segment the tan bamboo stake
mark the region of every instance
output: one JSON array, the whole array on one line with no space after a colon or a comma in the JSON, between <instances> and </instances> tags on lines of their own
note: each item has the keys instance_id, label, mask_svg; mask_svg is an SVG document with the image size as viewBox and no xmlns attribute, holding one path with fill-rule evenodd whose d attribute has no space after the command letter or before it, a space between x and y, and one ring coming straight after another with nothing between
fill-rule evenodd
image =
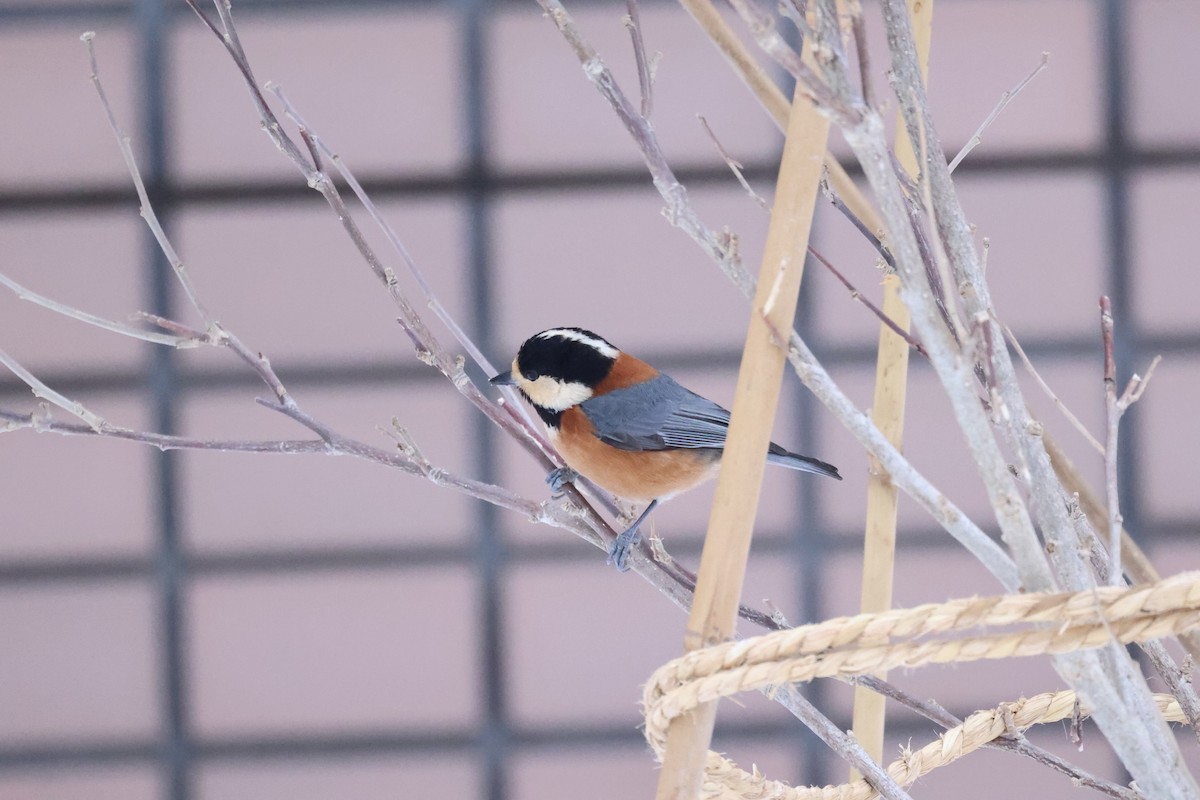
<instances>
[{"instance_id":1,"label":"tan bamboo stake","mask_svg":"<svg viewBox=\"0 0 1200 800\"><path fill-rule=\"evenodd\" d=\"M694 18L725 57L730 66L753 93L781 130L785 130L788 125L790 106L784 94L754 57L710 0L680 0L681 4ZM883 224L876 211L834 156L826 153L824 162L831 186L850 210L873 232L882 232Z\"/></svg>"},{"instance_id":2,"label":"tan bamboo stake","mask_svg":"<svg viewBox=\"0 0 1200 800\"><path fill-rule=\"evenodd\" d=\"M733 406L728 441L723 455L684 643L688 651L727 640L733 635L770 436L786 355L781 339L792 327L830 123L797 91L786 136L764 256L752 308ZM660 800L695 800L699 795L704 765L715 721L716 701L670 723L656 797Z\"/></svg>"},{"instance_id":3,"label":"tan bamboo stake","mask_svg":"<svg viewBox=\"0 0 1200 800\"><path fill-rule=\"evenodd\" d=\"M861 610L865 613L881 612L891 608L897 521L897 490L889 475L872 459L868 478L863 570L861 590ZM876 377L871 416L876 425L892 443L901 449L910 346L886 325L880 325ZM872 758L882 762L885 724L885 697L862 687L856 687L853 717L853 730L858 741ZM924 80L927 76L932 29L933 0L907 0ZM910 327L910 315L899 295L899 278L890 274L884 281L883 312L906 331ZM914 177L919 171L918 156L902 119L897 124L896 154L901 165ZM852 768L849 775L852 781L861 776ZM876 676L884 679L885 672Z\"/></svg>"}]
</instances>

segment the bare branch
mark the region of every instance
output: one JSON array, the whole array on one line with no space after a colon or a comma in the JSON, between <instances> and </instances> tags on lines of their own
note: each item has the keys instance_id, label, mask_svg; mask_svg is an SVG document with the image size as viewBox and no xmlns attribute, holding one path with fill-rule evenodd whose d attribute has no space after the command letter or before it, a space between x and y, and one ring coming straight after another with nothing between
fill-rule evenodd
<instances>
[{"instance_id":1,"label":"bare branch","mask_svg":"<svg viewBox=\"0 0 1200 800\"><path fill-rule=\"evenodd\" d=\"M258 402L297 421L318 435L321 441L294 443L214 442L246 449L275 448L351 455L417 472L438 485L456 489L523 514L532 520L566 528L604 550L617 535L574 486L567 486L566 499L539 504L528 501L515 502L505 490L461 479L424 462L414 462L407 446L393 454L343 436L305 412L295 403L263 354L251 350L235 335L207 318L208 331L201 333L173 320L142 313L140 318L176 335L197 339L200 343L230 349L272 389L275 400ZM214 0L221 27L201 13L193 0L186 0L237 65L262 118L264 129L304 176L309 185L321 193L342 221L344 228L376 275L382 280L401 311L401 321L421 360L436 366L464 396L528 449L548 469L556 465L537 444L539 437L523 425L509 403L491 403L466 376L463 359L447 353L417 315L397 285L394 274L370 250L323 167L321 154L327 150L305 125L300 134L312 159L311 167L297 145L284 132L255 83L253 74L239 41L227 2ZM689 607L694 586L689 586L684 570L667 557L661 564L645 543L631 555L633 569L681 608ZM117 428L95 418L97 425L119 436L158 446L203 445L203 441L165 437ZM753 622L770 626L770 616L742 607L741 614ZM141 180L134 163L131 173L141 193ZM164 234L159 241L165 252L173 252ZM448 316L450 330L461 332ZM132 163L132 149L123 149ZM76 411L64 397L67 410Z\"/></svg>"},{"instance_id":2,"label":"bare branch","mask_svg":"<svg viewBox=\"0 0 1200 800\"><path fill-rule=\"evenodd\" d=\"M910 346L928 358L928 354L917 340L868 299L827 259L810 245L807 250L820 263L828 269L846 288L851 293L851 297L866 307L887 327L907 342Z\"/></svg>"},{"instance_id":3,"label":"bare branch","mask_svg":"<svg viewBox=\"0 0 1200 800\"><path fill-rule=\"evenodd\" d=\"M90 426L56 421L41 413L21 414L0 409L0 431L8 432L26 429L41 433L51 433L66 436L86 436L121 439L149 445L163 451L176 450L195 450L231 452L297 454L315 453L328 454L335 452L325 442L318 440L217 440L201 439L135 430L106 423L98 430Z\"/></svg>"},{"instance_id":4,"label":"bare branch","mask_svg":"<svg viewBox=\"0 0 1200 800\"><path fill-rule=\"evenodd\" d=\"M1134 373L1122 394L1119 403L1123 411L1127 409L1141 398L1147 388L1156 368L1162 360L1162 355L1156 355L1148 367L1144 377Z\"/></svg>"},{"instance_id":5,"label":"bare branch","mask_svg":"<svg viewBox=\"0 0 1200 800\"><path fill-rule=\"evenodd\" d=\"M839 212L843 214L877 251L886 264L889 271L895 272L896 267L892 255L880 237L881 231L873 231L869 229L864 221L851 209L847 205L831 185L826 176L820 184L823 193Z\"/></svg>"},{"instance_id":6,"label":"bare branch","mask_svg":"<svg viewBox=\"0 0 1200 800\"><path fill-rule=\"evenodd\" d=\"M31 373L5 351L0 349L0 362L30 388L35 396L59 407L86 423L95 433L101 433L110 427L106 420L88 409L81 403L71 400L50 387Z\"/></svg>"},{"instance_id":7,"label":"bare branch","mask_svg":"<svg viewBox=\"0 0 1200 800\"><path fill-rule=\"evenodd\" d=\"M0 272L0 283L12 290L19 299L28 301L60 315L124 336L149 342L179 348L191 348L202 344L199 338L203 333L196 335L176 335L159 333L138 328L122 323L102 318L80 310L46 297L24 287Z\"/></svg>"},{"instance_id":8,"label":"bare branch","mask_svg":"<svg viewBox=\"0 0 1200 800\"><path fill-rule=\"evenodd\" d=\"M967 155L982 142L982 134L998 117L1015 98L1023 90L1047 67L1050 53L1044 51L1041 55L1041 60L1034 70L1012 89L1004 92L999 102L984 120L968 142L959 152L950 163L948 169L952 173Z\"/></svg>"},{"instance_id":9,"label":"bare branch","mask_svg":"<svg viewBox=\"0 0 1200 800\"><path fill-rule=\"evenodd\" d=\"M200 301L190 277L182 261L170 243L150 203L147 191L134 157L129 137L123 131L118 123L100 79L94 45L95 32L86 32L80 37L87 48L91 66L91 80L103 107L110 127L117 140L123 158L133 180L140 201L140 213L153 234L160 248L166 257L191 304L206 326L213 324L213 317Z\"/></svg>"}]
</instances>

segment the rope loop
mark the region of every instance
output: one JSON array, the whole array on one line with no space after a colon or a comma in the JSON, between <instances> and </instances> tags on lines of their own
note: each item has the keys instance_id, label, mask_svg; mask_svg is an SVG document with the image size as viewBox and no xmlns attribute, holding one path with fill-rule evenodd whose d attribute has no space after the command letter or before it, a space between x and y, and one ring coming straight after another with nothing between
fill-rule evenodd
<instances>
[{"instance_id":1,"label":"rope loop","mask_svg":"<svg viewBox=\"0 0 1200 800\"><path fill-rule=\"evenodd\" d=\"M644 688L645 737L661 761L668 729L672 720L711 700L786 683L805 682L820 677L852 677L896 668L1059 653L1161 638L1200 626L1200 572L1186 572L1154 583L1130 587L1103 587L1078 593L1035 593L956 599L941 603L833 619L693 651L658 668ZM902 787L1001 736L1072 716L1077 699L1073 691L1056 691L1018 700L973 714L932 743L893 762L886 769ZM878 795L863 779L838 786L796 787L768 779L755 769L749 773L715 752L707 754L704 797L749 800L868 800ZM1154 695L1160 712L1171 722L1183 722L1182 712L1172 695Z\"/></svg>"}]
</instances>

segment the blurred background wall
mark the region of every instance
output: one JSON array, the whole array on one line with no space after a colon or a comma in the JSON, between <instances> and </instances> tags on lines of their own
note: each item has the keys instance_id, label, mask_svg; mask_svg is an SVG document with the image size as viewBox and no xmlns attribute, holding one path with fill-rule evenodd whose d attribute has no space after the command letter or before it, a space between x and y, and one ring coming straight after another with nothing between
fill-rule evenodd
<instances>
[{"instance_id":1,"label":"blurred background wall","mask_svg":"<svg viewBox=\"0 0 1200 800\"><path fill-rule=\"evenodd\" d=\"M681 648L684 616L636 578L604 566L602 554L570 536L382 468L345 459L158 452L140 445L18 432L0 436L0 798L216 799L441 796L502 800L651 796L657 773L637 727L641 682ZM302 405L341 429L383 446L378 427L398 417L436 464L544 498L540 473L415 358L388 302L330 212L265 137L234 67L193 14L176 0L0 0L0 270L32 289L114 319L141 308L192 320L140 219L125 170L91 86L81 32L94 29L102 72L162 216L208 307L252 347L265 352ZM731 402L747 307L692 243L668 225L631 142L536 3L475 0L239 0L233 8L259 81L274 80L365 183L449 307L499 364L532 332L560 324L588 326L720 402ZM1096 297L1113 294L1123 374L1166 356L1148 396L1123 423L1121 478L1126 522L1165 573L1200 566L1195 470L1200 334L1193 294L1200 169L1199 4L1185 0L938 0L931 71L933 107L950 153L960 147L1001 97L1050 52L1050 67L1005 112L958 171L964 206L991 246L989 273L999 309L1060 395L1098 435L1104 415ZM116 424L214 438L291 438L304 432L252 401L267 390L226 353L154 350L58 317L0 293L0 348ZM791 378L774 438L841 466L843 484L772 473L765 488L745 600L776 603L794 623L855 611L866 463L853 441ZM647 47L660 52L653 122L708 224L737 231L747 263L756 265L768 216L738 188L695 116L700 113L768 198L781 138L690 19L672 3L656 0L642 6ZM757 695L722 706L716 747L785 781L841 781L846 769L786 713ZM802 292L799 328L855 398L869 405L878 324L815 264ZM902 509L896 604L908 605L1000 589L963 551L906 500ZM914 365L905 448L919 467L986 526L995 527L929 370ZM894 673L895 682L960 714L1063 685L1043 659ZM1065 796L1070 782L1014 755L984 751L921 781L917 797ZM867 294L879 292L872 250L831 208L820 208L815 243ZM630 91L637 89L621 3L567 4ZM663 507L654 526L682 562L697 563L711 487ZM1055 725L1035 739L1104 776L1123 777L1097 732L1078 753ZM1032 386L1035 409L1095 482L1101 461ZM894 710L887 755L936 737L933 725ZM808 695L849 728L850 690L822 681ZM22 383L0 375L0 407L28 411L34 403Z\"/></svg>"}]
</instances>

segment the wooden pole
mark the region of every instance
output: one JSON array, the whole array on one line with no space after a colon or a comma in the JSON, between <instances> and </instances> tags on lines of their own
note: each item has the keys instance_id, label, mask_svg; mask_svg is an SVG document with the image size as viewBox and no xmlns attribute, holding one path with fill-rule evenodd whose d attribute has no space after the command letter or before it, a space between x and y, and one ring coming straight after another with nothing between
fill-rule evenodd
<instances>
[{"instance_id":1,"label":"wooden pole","mask_svg":"<svg viewBox=\"0 0 1200 800\"><path fill-rule=\"evenodd\" d=\"M897 490L889 475L872 459L868 478L863 570L861 592L861 610L865 613L881 612L891 608L897 521ZM875 389L872 405L872 419L881 432L898 448L902 447L903 422L906 396L909 345L886 325L880 325ZM860 744L873 759L882 763L885 725L885 697L858 686L855 691L853 731ZM908 5L923 77L927 79L932 27L933 0L909 0ZM910 327L910 315L899 295L899 277L890 274L884 281L883 312L906 331ZM902 119L897 124L896 154L899 161L911 176L919 173L918 156ZM850 780L860 777L857 770L851 769Z\"/></svg>"},{"instance_id":2,"label":"wooden pole","mask_svg":"<svg viewBox=\"0 0 1200 800\"><path fill-rule=\"evenodd\" d=\"M786 355L786 337L792 327L829 129L829 121L815 110L800 90L794 96L763 259L752 307L734 401L727 445L722 460L684 645L687 651L726 640L733 635L770 436ZM703 768L715 721L716 701L674 721L670 726L656 796L657 800L694 800L699 794Z\"/></svg>"}]
</instances>

